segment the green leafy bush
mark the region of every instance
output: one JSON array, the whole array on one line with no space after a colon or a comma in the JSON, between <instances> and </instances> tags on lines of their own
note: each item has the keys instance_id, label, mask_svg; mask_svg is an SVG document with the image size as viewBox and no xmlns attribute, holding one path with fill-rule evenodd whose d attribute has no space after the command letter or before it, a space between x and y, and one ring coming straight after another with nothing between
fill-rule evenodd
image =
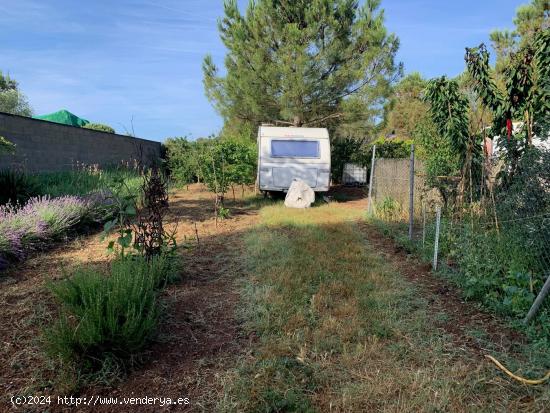
<instances>
[{"instance_id":1,"label":"green leafy bush","mask_svg":"<svg viewBox=\"0 0 550 413\"><path fill-rule=\"evenodd\" d=\"M225 194L232 185L246 185L253 184L256 176L257 153L255 144L251 143L229 140L214 140L208 149L201 153L199 158L202 172L205 182L212 191Z\"/></svg>"},{"instance_id":2,"label":"green leafy bush","mask_svg":"<svg viewBox=\"0 0 550 413\"><path fill-rule=\"evenodd\" d=\"M331 145L331 172L332 178L335 182L339 182L342 177L345 163L354 163L362 166L366 166L370 164L371 148L365 144L360 140L349 138L337 138L332 140Z\"/></svg>"},{"instance_id":3,"label":"green leafy bush","mask_svg":"<svg viewBox=\"0 0 550 413\"><path fill-rule=\"evenodd\" d=\"M30 176L22 172L10 170L0 170L0 206L9 203L13 205L19 204L23 204L31 198L41 194L40 188L37 181Z\"/></svg>"},{"instance_id":4,"label":"green leafy bush","mask_svg":"<svg viewBox=\"0 0 550 413\"><path fill-rule=\"evenodd\" d=\"M108 125L103 124L99 123L87 123L83 128L89 129L97 131L105 132L114 134L115 132L116 134L115 129Z\"/></svg>"},{"instance_id":5,"label":"green leafy bush","mask_svg":"<svg viewBox=\"0 0 550 413\"><path fill-rule=\"evenodd\" d=\"M69 279L50 284L50 290L61 306L58 320L45 333L48 354L55 359L60 360L66 367L71 366L84 375L115 374L129 367L138 359L139 354L155 331L159 314L159 308L157 298L157 289L165 283L173 268L170 261L164 257L154 258L148 261L140 257L127 257L118 259L112 262L108 273L103 273L93 268L78 268Z\"/></svg>"},{"instance_id":6,"label":"green leafy bush","mask_svg":"<svg viewBox=\"0 0 550 413\"><path fill-rule=\"evenodd\" d=\"M196 141L190 141L185 137L179 137L175 138L169 138L165 141L167 165L172 179L179 187L199 180L201 175L199 164L199 155L201 144Z\"/></svg>"},{"instance_id":7,"label":"green leafy bush","mask_svg":"<svg viewBox=\"0 0 550 413\"><path fill-rule=\"evenodd\" d=\"M376 158L406 158L410 157L411 147L413 140L409 139L405 140L401 139L389 139L382 137L373 142L376 146Z\"/></svg>"},{"instance_id":8,"label":"green leafy bush","mask_svg":"<svg viewBox=\"0 0 550 413\"><path fill-rule=\"evenodd\" d=\"M167 163L172 179L179 185L185 185L190 183L203 181L212 191L225 194L233 185L249 185L254 183L256 175L257 152L255 143L240 139L222 139L218 138L202 139L195 141L189 141L185 138L168 138L165 144L167 151Z\"/></svg>"}]
</instances>

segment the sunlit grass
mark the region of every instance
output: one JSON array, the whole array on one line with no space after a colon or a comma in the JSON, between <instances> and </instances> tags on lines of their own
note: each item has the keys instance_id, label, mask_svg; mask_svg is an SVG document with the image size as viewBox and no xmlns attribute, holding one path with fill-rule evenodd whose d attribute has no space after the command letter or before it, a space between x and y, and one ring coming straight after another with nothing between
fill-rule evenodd
<instances>
[{"instance_id":1,"label":"sunlit grass","mask_svg":"<svg viewBox=\"0 0 550 413\"><path fill-rule=\"evenodd\" d=\"M241 313L247 332L259 337L254 351L242 360L239 367L224 379L226 394L218 408L228 411L294 411L299 412L320 411L491 411L529 406L541 409L548 397L525 389L525 399L518 397L516 386L489 385L495 372L472 358L441 331L433 327L436 314L431 314L429 305L416 289L381 258L372 248L357 227L357 219L365 215L363 210L330 204L303 210L288 209L279 203L262 208L261 224L246 237L248 276L242 287L243 299ZM539 396L535 403L532 398L535 393Z\"/></svg>"}]
</instances>

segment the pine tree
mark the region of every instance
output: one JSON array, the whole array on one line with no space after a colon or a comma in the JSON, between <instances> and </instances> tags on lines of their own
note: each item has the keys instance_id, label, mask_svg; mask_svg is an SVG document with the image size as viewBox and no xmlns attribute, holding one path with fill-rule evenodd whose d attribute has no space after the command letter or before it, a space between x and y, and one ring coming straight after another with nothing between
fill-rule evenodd
<instances>
[{"instance_id":1,"label":"pine tree","mask_svg":"<svg viewBox=\"0 0 550 413\"><path fill-rule=\"evenodd\" d=\"M498 74L503 74L505 70L510 64L511 56L519 50L529 44L533 43L534 39L539 32L550 28L550 0L531 0L531 2L520 6L516 11L516 15L513 21L515 26L514 31L506 30L495 30L490 34L490 38L492 45L496 52L496 63L495 67Z\"/></svg>"},{"instance_id":2,"label":"pine tree","mask_svg":"<svg viewBox=\"0 0 550 413\"><path fill-rule=\"evenodd\" d=\"M252 130L261 122L298 126L329 126L348 136L355 134L363 136L379 124L390 90L391 83L400 76L402 69L394 60L400 42L396 36L388 33L385 27L383 10L379 10L380 0L367 0L363 8L354 0L251 0L244 15L240 13L236 0L227 0L225 4L225 16L219 23L220 36L228 51L225 61L226 75L221 77L211 57L206 55L203 65L205 91L227 124L247 125L245 129Z\"/></svg>"}]
</instances>

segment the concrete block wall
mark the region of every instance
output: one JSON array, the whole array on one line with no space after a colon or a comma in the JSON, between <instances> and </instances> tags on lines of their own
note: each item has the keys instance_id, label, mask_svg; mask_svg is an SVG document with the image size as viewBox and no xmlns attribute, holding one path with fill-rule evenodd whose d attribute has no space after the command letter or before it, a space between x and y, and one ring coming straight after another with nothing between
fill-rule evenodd
<instances>
[{"instance_id":1,"label":"concrete block wall","mask_svg":"<svg viewBox=\"0 0 550 413\"><path fill-rule=\"evenodd\" d=\"M78 164L97 165L104 167L139 161L148 166L160 158L161 146L159 142L79 128L0 112L0 135L15 144L17 149L14 155L0 154L0 170L6 168L23 170L29 172L45 172L67 170L75 168Z\"/></svg>"}]
</instances>

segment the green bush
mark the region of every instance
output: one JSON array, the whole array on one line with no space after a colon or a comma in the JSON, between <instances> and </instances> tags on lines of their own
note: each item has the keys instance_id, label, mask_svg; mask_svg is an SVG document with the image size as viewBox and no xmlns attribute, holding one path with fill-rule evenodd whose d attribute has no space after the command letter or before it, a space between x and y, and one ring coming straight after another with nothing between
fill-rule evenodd
<instances>
[{"instance_id":1,"label":"green bush","mask_svg":"<svg viewBox=\"0 0 550 413\"><path fill-rule=\"evenodd\" d=\"M204 181L213 192L225 193L235 185L249 185L254 183L256 175L257 151L255 143L240 139L222 139L218 138L202 139L195 141L189 141L185 138L169 138L165 143L167 151L167 163L172 179L179 185L185 185L190 183Z\"/></svg>"},{"instance_id":2,"label":"green bush","mask_svg":"<svg viewBox=\"0 0 550 413\"><path fill-rule=\"evenodd\" d=\"M168 138L165 143L167 164L172 180L179 186L183 186L196 181L200 180L200 172L198 154L200 144L194 141L188 141L186 137L178 137L176 138Z\"/></svg>"},{"instance_id":3,"label":"green bush","mask_svg":"<svg viewBox=\"0 0 550 413\"><path fill-rule=\"evenodd\" d=\"M9 203L14 204L23 204L30 198L41 194L40 188L38 182L33 177L21 172L9 170L0 170L0 206Z\"/></svg>"},{"instance_id":4,"label":"green bush","mask_svg":"<svg viewBox=\"0 0 550 413\"><path fill-rule=\"evenodd\" d=\"M116 134L115 129L108 125L103 124L99 123L89 123L84 126L84 128L93 130L98 131L110 133L114 134L115 132Z\"/></svg>"},{"instance_id":5,"label":"green bush","mask_svg":"<svg viewBox=\"0 0 550 413\"><path fill-rule=\"evenodd\" d=\"M336 182L340 182L343 174L344 166L347 163L352 163L364 166L369 165L370 159L372 153L370 147L364 144L360 140L349 138L332 139L331 146L331 171L332 179Z\"/></svg>"},{"instance_id":6,"label":"green bush","mask_svg":"<svg viewBox=\"0 0 550 413\"><path fill-rule=\"evenodd\" d=\"M255 143L225 139L213 141L210 147L201 153L199 159L204 181L212 191L225 194L233 185L249 185L254 183L256 177L257 157L257 151Z\"/></svg>"},{"instance_id":7,"label":"green bush","mask_svg":"<svg viewBox=\"0 0 550 413\"><path fill-rule=\"evenodd\" d=\"M173 267L170 260L165 257L155 258L149 261L139 257L125 257L113 261L107 274L91 268L78 268L69 279L50 284L50 290L61 306L58 320L45 333L47 349L49 355L85 375L115 374L128 368L139 358L139 354L155 331L159 314L157 295L158 288L164 284L172 274Z\"/></svg>"},{"instance_id":8,"label":"green bush","mask_svg":"<svg viewBox=\"0 0 550 413\"><path fill-rule=\"evenodd\" d=\"M388 139L381 137L374 141L373 144L376 145L376 158L410 158L411 146L413 140L409 139L405 140L401 139Z\"/></svg>"},{"instance_id":9,"label":"green bush","mask_svg":"<svg viewBox=\"0 0 550 413\"><path fill-rule=\"evenodd\" d=\"M401 204L397 201L391 197L385 197L382 201L376 204L375 207L376 216L381 219L392 222L397 221L402 217L403 213L403 208Z\"/></svg>"}]
</instances>

